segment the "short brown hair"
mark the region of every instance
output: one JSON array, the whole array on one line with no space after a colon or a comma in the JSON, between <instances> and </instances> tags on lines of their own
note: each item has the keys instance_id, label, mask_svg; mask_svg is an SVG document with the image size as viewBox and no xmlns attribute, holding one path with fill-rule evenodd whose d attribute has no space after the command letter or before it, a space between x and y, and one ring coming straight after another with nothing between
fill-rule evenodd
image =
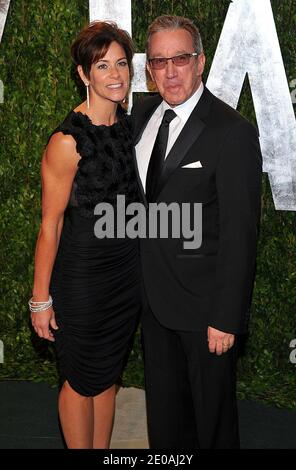
<instances>
[{"instance_id":1,"label":"short brown hair","mask_svg":"<svg viewBox=\"0 0 296 470\"><path fill-rule=\"evenodd\" d=\"M197 27L193 23L190 19L183 17L179 16L167 15L163 15L156 18L151 24L148 29L147 47L146 51L149 58L149 44L151 36L155 33L167 30L183 29L189 32L192 38L193 43L194 51L200 54L203 52L203 48L201 36L199 31Z\"/></svg>"},{"instance_id":2,"label":"short brown hair","mask_svg":"<svg viewBox=\"0 0 296 470\"><path fill-rule=\"evenodd\" d=\"M76 66L81 65L85 75L88 79L92 64L103 58L106 54L112 42L115 41L122 47L125 52L131 76L132 74L132 60L134 53L134 49L132 40L130 36L126 31L119 28L116 23L110 22L94 21L87 26L81 31L71 47L71 55Z\"/></svg>"}]
</instances>

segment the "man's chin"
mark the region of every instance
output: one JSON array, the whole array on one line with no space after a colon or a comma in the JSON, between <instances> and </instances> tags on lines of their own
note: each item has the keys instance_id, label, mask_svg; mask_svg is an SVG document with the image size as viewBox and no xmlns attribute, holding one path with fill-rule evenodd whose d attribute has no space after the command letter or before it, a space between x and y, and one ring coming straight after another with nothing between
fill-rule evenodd
<instances>
[{"instance_id":1,"label":"man's chin","mask_svg":"<svg viewBox=\"0 0 296 470\"><path fill-rule=\"evenodd\" d=\"M174 96L175 97L169 96L165 96L164 99L171 107L177 106L183 103L186 99L182 97L178 97Z\"/></svg>"},{"instance_id":2,"label":"man's chin","mask_svg":"<svg viewBox=\"0 0 296 470\"><path fill-rule=\"evenodd\" d=\"M185 100L186 102L186 96L185 98L184 93L170 91L166 91L163 96L163 99L171 106L176 106L182 104Z\"/></svg>"}]
</instances>

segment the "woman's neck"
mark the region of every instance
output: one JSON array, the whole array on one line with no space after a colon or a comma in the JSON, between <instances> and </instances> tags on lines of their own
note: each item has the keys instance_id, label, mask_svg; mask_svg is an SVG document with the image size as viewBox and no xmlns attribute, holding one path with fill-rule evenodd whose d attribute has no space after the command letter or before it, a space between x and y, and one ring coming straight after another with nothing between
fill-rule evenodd
<instances>
[{"instance_id":1,"label":"woman's neck","mask_svg":"<svg viewBox=\"0 0 296 470\"><path fill-rule=\"evenodd\" d=\"M97 104L90 102L90 106L91 107L87 108L87 103L83 102L74 110L82 113L87 115L91 120L94 125L104 125L109 126L115 123L117 119L116 120L117 103L111 102L107 104L106 103L102 104Z\"/></svg>"}]
</instances>

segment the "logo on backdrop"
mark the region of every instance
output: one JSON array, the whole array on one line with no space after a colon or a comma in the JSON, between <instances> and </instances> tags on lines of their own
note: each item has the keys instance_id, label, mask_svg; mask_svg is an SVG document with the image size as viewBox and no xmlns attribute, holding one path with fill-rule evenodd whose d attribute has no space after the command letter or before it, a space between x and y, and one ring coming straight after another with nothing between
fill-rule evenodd
<instances>
[{"instance_id":1,"label":"logo on backdrop","mask_svg":"<svg viewBox=\"0 0 296 470\"><path fill-rule=\"evenodd\" d=\"M289 357L290 363L295 364L296 364L296 339L292 339L289 346L291 347L289 348L293 348L291 352L290 351L290 355Z\"/></svg>"},{"instance_id":2,"label":"logo on backdrop","mask_svg":"<svg viewBox=\"0 0 296 470\"><path fill-rule=\"evenodd\" d=\"M260 134L260 140L264 163L264 170L268 173L275 206L276 210L296 210L296 125L292 102L273 16L270 0L233 0L229 7L216 51L207 83L208 88L217 96L232 106L236 108L246 75L248 75ZM125 29L132 33L131 0L112 1L108 0L90 0L90 20L101 19L112 19L118 22ZM145 70L145 54L136 54L134 59L135 77L133 83L132 92L147 92ZM296 81L291 80L291 88L296 86Z\"/></svg>"}]
</instances>

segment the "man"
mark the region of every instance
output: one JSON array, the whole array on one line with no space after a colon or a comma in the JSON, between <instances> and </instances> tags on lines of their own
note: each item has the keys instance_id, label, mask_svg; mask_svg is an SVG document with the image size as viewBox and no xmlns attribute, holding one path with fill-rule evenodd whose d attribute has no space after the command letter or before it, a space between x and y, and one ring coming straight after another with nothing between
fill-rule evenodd
<instances>
[{"instance_id":1,"label":"man","mask_svg":"<svg viewBox=\"0 0 296 470\"><path fill-rule=\"evenodd\" d=\"M147 68L160 94L135 104L133 112L136 140L136 153L139 175L148 203L202 203L202 243L199 249L184 249L183 239L169 238L143 239L141 245L145 298L142 326L144 350L148 429L151 448L179 449L184 448L239 448L239 443L235 386L236 356L236 336L246 332L252 291L255 264L257 232L260 209L261 169L262 162L257 133L251 124L230 107L212 95L202 82L205 58L199 33L191 21L185 18L165 15L158 18L149 26L147 50Z\"/></svg>"}]
</instances>

